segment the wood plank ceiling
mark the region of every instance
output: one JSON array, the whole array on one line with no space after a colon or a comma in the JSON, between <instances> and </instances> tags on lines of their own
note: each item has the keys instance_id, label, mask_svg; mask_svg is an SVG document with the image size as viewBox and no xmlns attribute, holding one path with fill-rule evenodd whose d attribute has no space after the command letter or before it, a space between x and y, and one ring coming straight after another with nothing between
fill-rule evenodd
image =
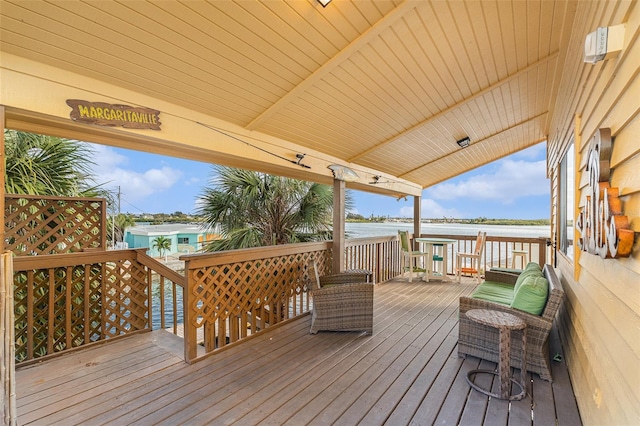
<instances>
[{"instance_id":1,"label":"wood plank ceiling","mask_svg":"<svg viewBox=\"0 0 640 426\"><path fill-rule=\"evenodd\" d=\"M370 168L426 187L545 140L549 129L576 2L544 0L540 1L463 1L335 0L324 9L314 0L270 1L77 1L3 0L0 8L1 50L152 96ZM471 146L462 150L455 141L469 135Z\"/></svg>"}]
</instances>

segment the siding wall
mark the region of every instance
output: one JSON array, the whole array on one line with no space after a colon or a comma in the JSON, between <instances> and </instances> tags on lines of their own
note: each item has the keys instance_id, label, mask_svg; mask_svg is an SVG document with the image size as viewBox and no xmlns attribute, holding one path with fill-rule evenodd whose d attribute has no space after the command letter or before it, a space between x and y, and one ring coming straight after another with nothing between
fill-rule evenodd
<instances>
[{"instance_id":1,"label":"siding wall","mask_svg":"<svg viewBox=\"0 0 640 426\"><path fill-rule=\"evenodd\" d=\"M576 132L576 202L580 204L586 193L584 163L590 141L597 129L609 127L614 139L611 163L611 186L620 188L624 215L629 217L636 239L631 257L626 259L608 259L576 250L575 262L558 255L558 267L567 295L559 323L566 356L583 421L587 424L640 424L640 236L640 113L640 43L639 39L640 5L637 1L580 2L572 32L571 47L567 56L556 109L549 136L549 174L553 191L557 192L558 165L570 142L572 133ZM594 65L582 63L582 55L585 36L600 26L611 26L626 22L625 47L618 57ZM557 224L557 193L553 193L553 223Z\"/></svg>"}]
</instances>

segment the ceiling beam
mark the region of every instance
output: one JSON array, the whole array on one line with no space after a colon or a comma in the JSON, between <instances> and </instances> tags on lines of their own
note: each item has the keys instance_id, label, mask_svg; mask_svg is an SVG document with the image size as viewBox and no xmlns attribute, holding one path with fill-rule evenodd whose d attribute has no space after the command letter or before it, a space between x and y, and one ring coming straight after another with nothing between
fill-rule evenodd
<instances>
[{"instance_id":1,"label":"ceiling beam","mask_svg":"<svg viewBox=\"0 0 640 426\"><path fill-rule=\"evenodd\" d=\"M368 44L375 38L390 27L407 13L421 4L413 0L406 0L386 15L337 54L331 58L299 84L258 116L247 125L246 129L251 130L255 130L265 121L281 110L326 76L331 73L355 53Z\"/></svg>"},{"instance_id":2,"label":"ceiling beam","mask_svg":"<svg viewBox=\"0 0 640 426\"><path fill-rule=\"evenodd\" d=\"M413 132L444 115L449 113L463 105L476 99L484 95L540 66L554 59L558 56L558 52L555 52L550 55L534 63L499 81L474 94L426 119L406 130L348 159L347 162L352 162L388 144Z\"/></svg>"},{"instance_id":3,"label":"ceiling beam","mask_svg":"<svg viewBox=\"0 0 640 426\"><path fill-rule=\"evenodd\" d=\"M481 143L485 142L499 135L531 122L536 120L548 114L548 112L544 112L533 117L515 124L498 132L488 136L473 143L473 145L477 145ZM446 154L412 169L397 176L398 178L402 178L407 175L441 160L453 155L460 154L459 150L456 150ZM464 149L469 149L467 148L461 148ZM539 141L535 142L538 143Z\"/></svg>"}]
</instances>

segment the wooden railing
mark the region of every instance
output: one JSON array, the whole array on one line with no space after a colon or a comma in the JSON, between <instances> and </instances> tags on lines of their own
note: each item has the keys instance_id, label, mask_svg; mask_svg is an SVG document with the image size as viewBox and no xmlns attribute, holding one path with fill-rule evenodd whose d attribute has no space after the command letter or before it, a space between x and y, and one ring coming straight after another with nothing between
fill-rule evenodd
<instances>
[{"instance_id":1,"label":"wooden railing","mask_svg":"<svg viewBox=\"0 0 640 426\"><path fill-rule=\"evenodd\" d=\"M184 256L187 285L184 295L185 317L184 323L185 337L185 361L191 362L204 355L223 348L228 344L250 337L267 328L276 326L284 321L309 312L311 306L308 294L308 263L314 257L320 265L321 273L327 273L331 264L330 242L284 245ZM198 330L202 337L203 353L198 353Z\"/></svg>"},{"instance_id":2,"label":"wooden railing","mask_svg":"<svg viewBox=\"0 0 640 426\"><path fill-rule=\"evenodd\" d=\"M97 251L59 255L28 256L14 258L14 296L16 360L21 363L35 362L43 358L101 341L151 329L151 296L152 268L162 277L180 285L184 284L184 278L144 254L145 249L131 250Z\"/></svg>"},{"instance_id":3,"label":"wooden railing","mask_svg":"<svg viewBox=\"0 0 640 426\"><path fill-rule=\"evenodd\" d=\"M308 293L308 263L314 257L320 265L320 274L331 273L332 255L330 241L181 256L185 263L185 277L143 253L147 249L85 252L61 255L14 257L16 360L21 363L35 362L43 358L101 341L155 328L167 329L185 338L185 360L191 362L268 328L309 312L311 305ZM399 242L396 235L387 237L361 238L347 241L345 269L366 269L373 271L374 283L381 283L401 275ZM546 238L516 238L488 236L484 253L484 268L511 266L511 249L526 249L530 261L546 263ZM457 244L452 245L449 259L455 259L455 253L472 251L476 236L436 235L421 235L457 239ZM450 260L447 273L454 274L454 262Z\"/></svg>"},{"instance_id":4,"label":"wooden railing","mask_svg":"<svg viewBox=\"0 0 640 426\"><path fill-rule=\"evenodd\" d=\"M401 273L400 266L400 244L397 236L390 236L386 237L372 237L346 240L345 269L365 269L373 272L373 281L376 283L384 282L397 276Z\"/></svg>"},{"instance_id":5,"label":"wooden railing","mask_svg":"<svg viewBox=\"0 0 640 426\"><path fill-rule=\"evenodd\" d=\"M483 256L482 268L487 270L493 267L512 268L512 250L514 249L526 251L528 261L538 263L542 265L546 263L548 250L547 243L547 238L543 237L531 238L505 237L498 237L487 235ZM449 245L449 251L448 256L450 260L447 272L449 274L455 274L455 265L456 253L461 252L473 252L475 246L476 236L445 235L439 234L422 234L421 237L435 237L453 239L458 240L457 244ZM515 266L518 267L524 267L520 259Z\"/></svg>"},{"instance_id":6,"label":"wooden railing","mask_svg":"<svg viewBox=\"0 0 640 426\"><path fill-rule=\"evenodd\" d=\"M137 256L138 261L147 268L147 273L149 274L148 281L151 285L152 327L154 329L160 328L169 331L177 335L184 334L180 328L183 321L183 305L182 303L186 278L182 275L139 250Z\"/></svg>"}]
</instances>

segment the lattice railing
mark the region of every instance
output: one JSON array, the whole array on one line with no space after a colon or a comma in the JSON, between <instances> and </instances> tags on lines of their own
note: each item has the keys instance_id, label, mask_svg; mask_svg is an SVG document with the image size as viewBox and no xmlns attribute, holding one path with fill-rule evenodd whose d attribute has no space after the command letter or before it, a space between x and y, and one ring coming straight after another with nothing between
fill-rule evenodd
<instances>
[{"instance_id":1,"label":"lattice railing","mask_svg":"<svg viewBox=\"0 0 640 426\"><path fill-rule=\"evenodd\" d=\"M94 249L106 249L106 200L99 198L67 198L10 194L5 196L5 249L9 250L18 256L78 252L89 248Z\"/></svg>"},{"instance_id":2,"label":"lattice railing","mask_svg":"<svg viewBox=\"0 0 640 426\"><path fill-rule=\"evenodd\" d=\"M224 252L202 255L184 256L187 285L185 293L185 332L188 362L197 357L196 337L198 328L204 328L204 346L206 352L210 352L286 320L308 312L311 306L308 294L308 261L314 256L327 271L331 261L329 243L304 243Z\"/></svg>"},{"instance_id":3,"label":"lattice railing","mask_svg":"<svg viewBox=\"0 0 640 426\"><path fill-rule=\"evenodd\" d=\"M137 260L138 250L119 250L72 254L19 257L14 258L14 289L16 358L18 362L38 360L43 357L98 341L150 328L149 288L150 276L149 270Z\"/></svg>"}]
</instances>

